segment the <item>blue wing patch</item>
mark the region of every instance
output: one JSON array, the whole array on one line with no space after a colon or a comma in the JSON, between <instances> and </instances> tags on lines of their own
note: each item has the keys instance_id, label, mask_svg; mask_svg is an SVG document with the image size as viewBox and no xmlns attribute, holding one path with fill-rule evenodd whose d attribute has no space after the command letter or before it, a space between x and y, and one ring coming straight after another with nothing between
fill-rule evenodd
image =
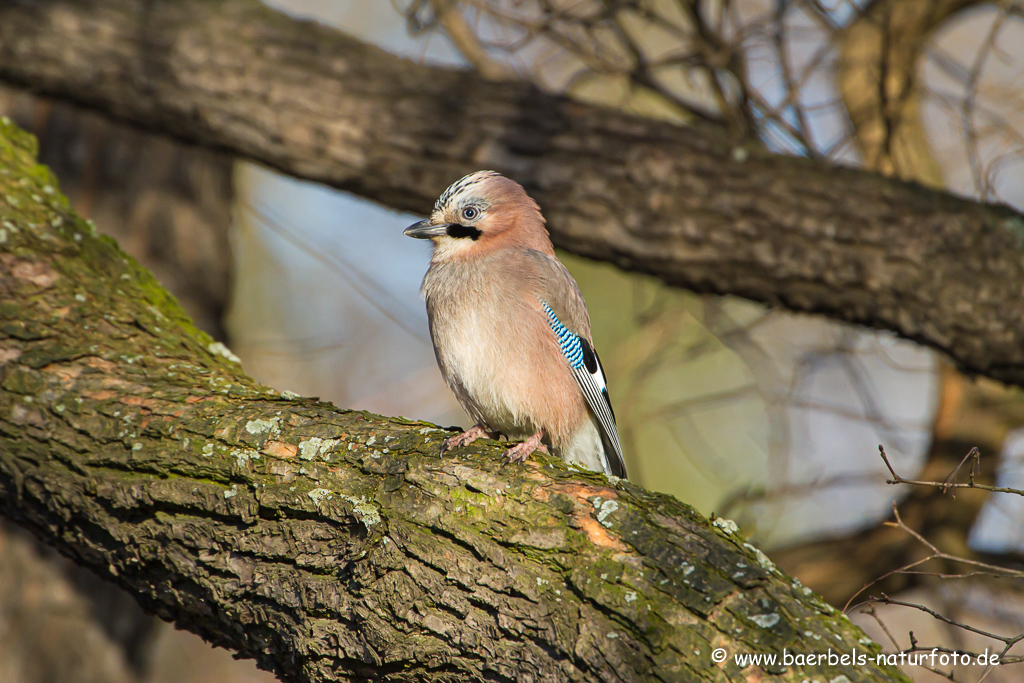
<instances>
[{"instance_id":1,"label":"blue wing patch","mask_svg":"<svg viewBox=\"0 0 1024 683\"><path fill-rule=\"evenodd\" d=\"M574 370L582 368L584 364L584 355L580 337L566 328L546 302L540 301L546 314L549 326L556 336L560 350Z\"/></svg>"}]
</instances>

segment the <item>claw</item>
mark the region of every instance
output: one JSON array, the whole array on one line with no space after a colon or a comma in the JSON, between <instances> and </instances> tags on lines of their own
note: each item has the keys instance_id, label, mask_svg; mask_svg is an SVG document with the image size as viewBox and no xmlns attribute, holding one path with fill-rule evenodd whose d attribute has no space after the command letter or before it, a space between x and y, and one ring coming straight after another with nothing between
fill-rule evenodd
<instances>
[{"instance_id":1,"label":"claw","mask_svg":"<svg viewBox=\"0 0 1024 683\"><path fill-rule=\"evenodd\" d=\"M439 457L443 457L447 451L467 445L480 438L489 435L483 426L479 424L462 433L445 439L440 446Z\"/></svg>"},{"instance_id":2,"label":"claw","mask_svg":"<svg viewBox=\"0 0 1024 683\"><path fill-rule=\"evenodd\" d=\"M547 453L549 449L541 442L545 431L541 430L520 443L507 449L503 455L506 461L504 465L524 462L528 457L536 451Z\"/></svg>"}]
</instances>

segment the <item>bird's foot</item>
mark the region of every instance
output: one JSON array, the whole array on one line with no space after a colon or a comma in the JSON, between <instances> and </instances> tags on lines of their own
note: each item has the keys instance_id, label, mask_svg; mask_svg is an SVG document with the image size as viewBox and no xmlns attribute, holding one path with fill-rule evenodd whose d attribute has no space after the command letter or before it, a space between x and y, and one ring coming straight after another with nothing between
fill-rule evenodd
<instances>
[{"instance_id":1,"label":"bird's foot","mask_svg":"<svg viewBox=\"0 0 1024 683\"><path fill-rule=\"evenodd\" d=\"M503 455L506 460L506 464L520 462L524 462L530 455L536 451L547 453L548 449L541 441L544 435L544 431L540 430L522 442L506 450Z\"/></svg>"},{"instance_id":2,"label":"bird's foot","mask_svg":"<svg viewBox=\"0 0 1024 683\"><path fill-rule=\"evenodd\" d=\"M462 433L448 438L443 441L440 448L439 456L443 456L447 451L467 445L482 437L490 436L490 433L482 426L478 424L466 431Z\"/></svg>"}]
</instances>

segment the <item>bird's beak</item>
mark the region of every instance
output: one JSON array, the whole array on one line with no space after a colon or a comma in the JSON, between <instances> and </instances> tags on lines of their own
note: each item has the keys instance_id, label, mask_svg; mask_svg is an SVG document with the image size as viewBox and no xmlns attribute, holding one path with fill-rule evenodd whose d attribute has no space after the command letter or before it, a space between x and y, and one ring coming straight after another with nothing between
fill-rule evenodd
<instances>
[{"instance_id":1,"label":"bird's beak","mask_svg":"<svg viewBox=\"0 0 1024 683\"><path fill-rule=\"evenodd\" d=\"M431 219L424 219L410 226L404 230L403 235L419 239L425 239L445 235L448 227L446 224L437 225L431 223Z\"/></svg>"}]
</instances>

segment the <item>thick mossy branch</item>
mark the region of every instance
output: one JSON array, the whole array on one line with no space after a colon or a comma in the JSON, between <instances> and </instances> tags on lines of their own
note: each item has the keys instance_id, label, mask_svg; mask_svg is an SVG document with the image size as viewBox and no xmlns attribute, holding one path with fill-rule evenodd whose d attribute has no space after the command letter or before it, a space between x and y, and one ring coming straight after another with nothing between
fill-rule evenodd
<instances>
[{"instance_id":1,"label":"thick mossy branch","mask_svg":"<svg viewBox=\"0 0 1024 683\"><path fill-rule=\"evenodd\" d=\"M252 382L223 348L195 329L150 275L70 211L48 171L34 164L32 140L4 122L0 135L0 509L75 560L114 580L156 613L293 681L548 681L907 680L896 670L868 666L738 668L731 659L715 665L710 653L876 651L844 617L775 567L722 520L713 526L683 503L544 458L502 470L499 444L487 443L438 459L442 430L420 423L339 409L316 400L288 397Z\"/></svg>"}]
</instances>

